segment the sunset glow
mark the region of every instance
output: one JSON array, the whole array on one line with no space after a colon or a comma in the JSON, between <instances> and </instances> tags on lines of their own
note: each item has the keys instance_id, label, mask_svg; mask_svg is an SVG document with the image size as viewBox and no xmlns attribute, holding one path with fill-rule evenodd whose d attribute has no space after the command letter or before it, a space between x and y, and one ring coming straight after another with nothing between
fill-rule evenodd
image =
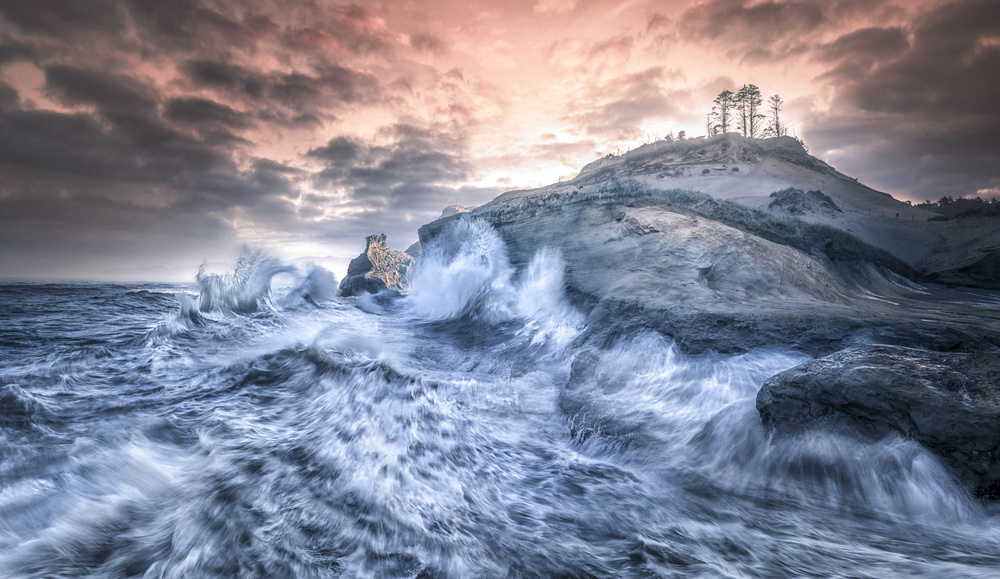
<instances>
[{"instance_id":1,"label":"sunset glow","mask_svg":"<svg viewBox=\"0 0 1000 579\"><path fill-rule=\"evenodd\" d=\"M365 235L384 230L395 247L415 241L417 228L451 204L478 205L509 189L537 187L574 176L586 162L682 131L692 137L705 134L705 118L718 91L754 82L767 95L781 93L789 126L817 156L875 188L912 201L996 190L999 185L1000 6L989 0L895 2L883 0L677 1L532 0L520 2L277 2L90 0L71 2L3 2L0 6L0 268L3 276L77 277L85 272L159 264L172 267L226 257L241 243L257 244L288 258L309 247L319 257L343 260L357 253Z\"/></svg>"}]
</instances>

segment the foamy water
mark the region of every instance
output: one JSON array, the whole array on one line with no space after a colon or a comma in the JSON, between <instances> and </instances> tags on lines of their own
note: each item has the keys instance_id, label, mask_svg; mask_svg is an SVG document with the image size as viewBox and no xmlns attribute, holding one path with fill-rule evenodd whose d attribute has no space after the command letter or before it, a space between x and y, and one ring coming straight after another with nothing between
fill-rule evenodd
<instances>
[{"instance_id":1,"label":"foamy water","mask_svg":"<svg viewBox=\"0 0 1000 579\"><path fill-rule=\"evenodd\" d=\"M652 331L624 334L602 349L582 341L587 318L564 297L562 256L543 248L521 272L511 266L501 239L486 226L471 221L444 235L439 246L426 248L409 296L395 301L334 298L335 280L324 270L294 271L259 252L245 252L236 271L224 276L201 273L195 286L111 285L6 285L0 293L0 577L887 577L991 577L1000 572L1000 518L955 485L937 459L909 440L862 442L819 432L788 440L769 441L753 406L756 393L765 378L807 359L790 348L752 351L738 356L686 355Z\"/></svg>"}]
</instances>

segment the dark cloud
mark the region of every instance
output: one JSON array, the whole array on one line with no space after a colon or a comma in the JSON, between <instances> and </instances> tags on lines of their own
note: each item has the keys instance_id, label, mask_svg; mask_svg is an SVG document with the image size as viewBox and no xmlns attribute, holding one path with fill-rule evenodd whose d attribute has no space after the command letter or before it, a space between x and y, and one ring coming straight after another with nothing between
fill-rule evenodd
<instances>
[{"instance_id":1,"label":"dark cloud","mask_svg":"<svg viewBox=\"0 0 1000 579\"><path fill-rule=\"evenodd\" d=\"M168 3L157 0L124 0L124 4L131 19L139 26L150 41L158 47L189 48L200 46L207 42L216 45L230 46L245 44L249 39L248 30L231 14L225 14L196 0L172 0Z\"/></svg>"},{"instance_id":2,"label":"dark cloud","mask_svg":"<svg viewBox=\"0 0 1000 579\"><path fill-rule=\"evenodd\" d=\"M165 106L163 116L168 120L195 125L206 123L215 123L236 129L243 129L249 127L251 123L248 119L246 114L237 111L225 105L207 99L197 98L175 98L168 101Z\"/></svg>"},{"instance_id":3,"label":"dark cloud","mask_svg":"<svg viewBox=\"0 0 1000 579\"><path fill-rule=\"evenodd\" d=\"M996 142L997 126L976 123L934 122L892 115L857 113L852 115L838 114L813 119L814 124L802 132L815 154L826 158L842 171L853 176L861 176L865 183L881 190L888 191L899 197L916 200L937 199L945 195L957 197L975 194L978 189L1000 186L996 160L1000 154Z\"/></svg>"},{"instance_id":4,"label":"dark cloud","mask_svg":"<svg viewBox=\"0 0 1000 579\"><path fill-rule=\"evenodd\" d=\"M310 179L314 192L302 193L298 196L294 215L262 215L264 222L286 228L293 222L296 229L332 242L352 246L362 243L364 236L381 232L389 233L390 242L401 248L415 239L415 231L421 225L439 216L442 208L455 203L474 205L485 202L500 193L499 189L462 187L456 185L470 176L470 168L464 159L462 148L463 136L438 129L405 124L394 124L382 128L377 135L384 144L372 145L353 137L341 136L308 151L305 156L320 165L319 170L308 176L296 176Z\"/></svg>"},{"instance_id":5,"label":"dark cloud","mask_svg":"<svg viewBox=\"0 0 1000 579\"><path fill-rule=\"evenodd\" d=\"M308 73L298 72L288 73L269 71L259 71L239 65L209 60L192 60L185 63L181 67L195 87L213 89L227 98L253 102L259 107L264 106L269 112L262 118L285 122L301 123L306 119L332 118L332 111L342 104L360 102L374 103L380 98L381 89L377 80L370 74L334 64L325 64ZM281 114L275 107L291 113Z\"/></svg>"},{"instance_id":6,"label":"dark cloud","mask_svg":"<svg viewBox=\"0 0 1000 579\"><path fill-rule=\"evenodd\" d=\"M680 25L686 34L714 39L722 39L736 43L746 42L766 45L791 36L815 29L824 21L824 11L820 3L813 1L777 1L751 2L747 0L712 0L687 9L681 16Z\"/></svg>"},{"instance_id":7,"label":"dark cloud","mask_svg":"<svg viewBox=\"0 0 1000 579\"><path fill-rule=\"evenodd\" d=\"M190 60L181 64L180 69L187 74L197 87L221 89L237 92L241 92L251 97L258 98L263 96L262 82L258 80L259 74L246 67L230 63L210 60Z\"/></svg>"},{"instance_id":8,"label":"dark cloud","mask_svg":"<svg viewBox=\"0 0 1000 579\"><path fill-rule=\"evenodd\" d=\"M23 60L29 60L35 56L34 50L26 44L20 43L0 43L0 66L12 62Z\"/></svg>"},{"instance_id":9,"label":"dark cloud","mask_svg":"<svg viewBox=\"0 0 1000 579\"><path fill-rule=\"evenodd\" d=\"M19 96L16 90L8 84L0 80L0 111L16 107L19 103Z\"/></svg>"},{"instance_id":10,"label":"dark cloud","mask_svg":"<svg viewBox=\"0 0 1000 579\"><path fill-rule=\"evenodd\" d=\"M1000 114L996 104L1000 101L1000 85L995 80L1000 72L1000 45L995 41L1000 32L1000 4L990 0L968 0L948 4L926 15L918 21L913 31L913 46L901 53L885 54L872 69L860 74L856 68L833 71L826 76L838 87L844 101L863 110L899 113L923 113L931 115L950 113L961 115L980 114L991 117Z\"/></svg>"},{"instance_id":11,"label":"dark cloud","mask_svg":"<svg viewBox=\"0 0 1000 579\"><path fill-rule=\"evenodd\" d=\"M469 173L454 136L442 132L397 124L381 133L378 147L347 138L335 139L299 158L289 151L290 163L255 156L257 150L283 138L282 131L314 130L336 122L341 111L354 112L386 104L386 92L373 72L385 66L366 59L391 59L398 49L446 54L446 41L425 30L403 34L364 6L306 1L291 3L263 0L242 3L225 0L12 0L0 3L0 66L26 62L44 75L41 97L35 93L36 71L24 66L0 80L0 241L0 263L24 262L6 249L30 242L37 252L63 255L112 252L111 238L121 242L157 231L168 237L214 240L232 239L235 222L296 236L328 236L332 216L346 208L357 219L396 210L407 214L403 220L415 231L412 220L430 217L422 202L435 208L455 202L453 184ZM310 192L312 183L338 190L340 197ZM294 165L306 162L322 166L315 176ZM35 233L49 231L43 242Z\"/></svg>"},{"instance_id":12,"label":"dark cloud","mask_svg":"<svg viewBox=\"0 0 1000 579\"><path fill-rule=\"evenodd\" d=\"M60 174L113 180L120 175L129 173L133 164L132 156L127 142L118 134L107 132L97 118L88 114L62 114L46 111L26 111L16 110L5 112L0 119L0 166L9 169L49 171ZM44 182L47 175L41 174L39 182Z\"/></svg>"},{"instance_id":13,"label":"dark cloud","mask_svg":"<svg viewBox=\"0 0 1000 579\"><path fill-rule=\"evenodd\" d=\"M200 207L206 210L222 210L238 205L250 205L263 196L290 192L290 185L277 186L286 176L264 165L255 165L249 170L241 170L233 159L230 148L210 144L197 135L175 130L151 117L129 116L117 119L110 125L89 114L63 114L45 111L9 111L0 116L0 169L4 172L13 195L21 191L26 195L42 186L60 192L58 199L67 200L77 196L100 195L103 190L110 195L125 195L120 203L129 204L127 191L135 191L134 205L145 206L144 192L156 190L161 214Z\"/></svg>"},{"instance_id":14,"label":"dark cloud","mask_svg":"<svg viewBox=\"0 0 1000 579\"><path fill-rule=\"evenodd\" d=\"M858 147L861 153L848 162L871 171L867 158L879 158L888 168L879 170L883 187L909 190L916 196L938 198L941 194L962 195L997 181L996 159L1000 158L1000 143L995 136L1000 130L1000 85L996 81L1000 72L1000 5L990 0L968 0L946 4L922 16L911 26L912 44L902 42L901 33L892 29L877 31L865 30L845 35L824 49L823 57L839 56L844 61L824 76L838 94L834 112L808 131L822 148Z\"/></svg>"},{"instance_id":15,"label":"dark cloud","mask_svg":"<svg viewBox=\"0 0 1000 579\"><path fill-rule=\"evenodd\" d=\"M358 140L343 136L331 139L325 146L315 148L308 151L306 156L324 161L331 167L345 168L354 164L359 158L364 148L363 144Z\"/></svg>"},{"instance_id":16,"label":"dark cloud","mask_svg":"<svg viewBox=\"0 0 1000 579\"><path fill-rule=\"evenodd\" d=\"M762 63L808 53L814 48L818 34L837 26L859 14L870 16L888 0L767 0L762 2L751 0L710 0L693 6L682 12L678 25L682 37L693 40L706 40L739 61Z\"/></svg>"},{"instance_id":17,"label":"dark cloud","mask_svg":"<svg viewBox=\"0 0 1000 579\"><path fill-rule=\"evenodd\" d=\"M83 34L96 32L107 33L122 29L124 13L122 3L116 0L4 0L0 5L0 15L4 20L13 24L24 32L42 34L65 38L75 38Z\"/></svg>"},{"instance_id":18,"label":"dark cloud","mask_svg":"<svg viewBox=\"0 0 1000 579\"><path fill-rule=\"evenodd\" d=\"M67 105L88 104L96 106L100 111L107 113L124 113L149 114L156 110L158 94L137 80L121 75L64 66L55 65L44 68L46 80L45 88L53 96Z\"/></svg>"},{"instance_id":19,"label":"dark cloud","mask_svg":"<svg viewBox=\"0 0 1000 579\"><path fill-rule=\"evenodd\" d=\"M906 50L909 46L906 32L902 28L893 27L889 28L866 28L857 30L844 35L832 42L821 47L818 52L819 59L829 61L857 58L883 59L894 56Z\"/></svg>"},{"instance_id":20,"label":"dark cloud","mask_svg":"<svg viewBox=\"0 0 1000 579\"><path fill-rule=\"evenodd\" d=\"M399 46L399 37L389 30L385 22L358 4L332 4L308 1L290 4L260 0L252 2L197 0L46 0L8 0L0 3L0 19L10 23L21 33L36 38L46 37L59 40L91 41L139 51L148 57L206 51L213 56L255 52L262 44L277 43L294 53L311 52L320 56L327 51L356 54L390 53ZM436 48L434 37L424 34L419 40L429 48Z\"/></svg>"},{"instance_id":21,"label":"dark cloud","mask_svg":"<svg viewBox=\"0 0 1000 579\"><path fill-rule=\"evenodd\" d=\"M366 146L356 140L344 137L333 138L327 145L309 151L306 156L326 162L325 168L316 175L317 183L325 187L341 188L349 191L355 201L369 207L379 206L395 210L413 210L428 202L444 202L454 197L453 185L468 177L470 169L462 158L454 136L408 125L399 124L388 127L382 133L394 141L387 145Z\"/></svg>"},{"instance_id":22,"label":"dark cloud","mask_svg":"<svg viewBox=\"0 0 1000 579\"><path fill-rule=\"evenodd\" d=\"M252 160L245 167L236 162L251 142L233 131L249 126L243 114L214 101L194 97L165 99L152 85L124 74L90 70L63 65L45 66L45 90L55 101L83 110L68 113L45 110L21 110L14 94L0 88L0 222L6 248L33 238L32 251L70 256L87 253L95 260L115 242L128 245L117 253L130 253L135 246L150 249L146 234L175 236L178 244L189 235L200 240L230 239L232 226L218 216L237 208L276 214L284 206L282 200L297 194L294 184L301 177L293 168L267 160ZM0 261L35 267L37 261L1 253ZM48 262L72 269L74 262L52 257Z\"/></svg>"}]
</instances>

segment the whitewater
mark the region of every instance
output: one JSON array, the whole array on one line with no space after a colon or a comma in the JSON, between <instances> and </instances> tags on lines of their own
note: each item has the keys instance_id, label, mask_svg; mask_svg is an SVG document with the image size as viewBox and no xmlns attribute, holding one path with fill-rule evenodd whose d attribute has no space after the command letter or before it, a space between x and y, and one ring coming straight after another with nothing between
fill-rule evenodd
<instances>
[{"instance_id":1,"label":"whitewater","mask_svg":"<svg viewBox=\"0 0 1000 579\"><path fill-rule=\"evenodd\" d=\"M301 271L253 250L244 251L234 271L222 276L201 271L192 284L0 284L0 578L435 577L994 577L1000 574L1000 510L961 489L937 459L913 441L894 437L874 443L820 431L772 440L762 426L753 401L764 379L809 359L792 345L734 355L684 353L656 331L607 329L602 347L580 340L588 318L565 294L563 256L542 248L524 269L512 268L502 239L486 225L466 219L425 247L408 296L341 298L333 275L317 266Z\"/></svg>"}]
</instances>

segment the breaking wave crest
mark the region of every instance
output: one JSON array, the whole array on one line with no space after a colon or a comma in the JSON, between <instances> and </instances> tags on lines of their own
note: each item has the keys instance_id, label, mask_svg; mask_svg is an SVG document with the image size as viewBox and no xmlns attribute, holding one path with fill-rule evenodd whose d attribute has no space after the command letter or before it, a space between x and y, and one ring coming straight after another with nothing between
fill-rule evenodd
<instances>
[{"instance_id":1,"label":"breaking wave crest","mask_svg":"<svg viewBox=\"0 0 1000 579\"><path fill-rule=\"evenodd\" d=\"M524 324L521 333L527 334L534 343L549 342L559 346L566 346L582 330L584 318L568 301L565 291L565 264L559 251L546 248L539 250L519 275L510 262L506 246L495 230L482 220L465 219L452 225L426 247L416 270L412 290L406 299L417 317L433 320L451 320L464 318L471 322L492 325L514 321Z\"/></svg>"},{"instance_id":2,"label":"breaking wave crest","mask_svg":"<svg viewBox=\"0 0 1000 579\"><path fill-rule=\"evenodd\" d=\"M321 308L321 304L334 298L338 290L338 283L336 278L331 272L317 265L308 265L304 274L297 279L295 284L288 293L283 296L280 303L283 308L293 308L308 305Z\"/></svg>"},{"instance_id":3,"label":"breaking wave crest","mask_svg":"<svg viewBox=\"0 0 1000 579\"><path fill-rule=\"evenodd\" d=\"M482 220L462 219L447 228L424 248L414 276L408 300L417 315L431 320L444 320L465 317L490 323L495 323L509 319L512 313L510 309L511 280L514 270L510 265L506 246L495 230Z\"/></svg>"},{"instance_id":4,"label":"breaking wave crest","mask_svg":"<svg viewBox=\"0 0 1000 579\"><path fill-rule=\"evenodd\" d=\"M162 322L152 331L151 336L167 336L185 332L192 328L204 325L207 318L250 315L260 312L277 312L302 308L320 308L336 296L338 288L337 279L331 272L315 264L308 264L303 271L268 255L262 250L242 247L234 271L227 273L207 273L204 263L199 269L195 278L197 294L193 296L185 291L175 293L178 304L177 315ZM292 285L275 295L272 287L274 278L280 274L291 274L295 276Z\"/></svg>"},{"instance_id":5,"label":"breaking wave crest","mask_svg":"<svg viewBox=\"0 0 1000 579\"><path fill-rule=\"evenodd\" d=\"M255 312L264 307L273 307L271 300L271 279L281 273L295 273L295 268L267 255L264 251L243 246L233 272L224 274L207 273L204 264L200 266L196 276L196 282L198 286L198 311L203 312L217 312L243 314Z\"/></svg>"}]
</instances>

